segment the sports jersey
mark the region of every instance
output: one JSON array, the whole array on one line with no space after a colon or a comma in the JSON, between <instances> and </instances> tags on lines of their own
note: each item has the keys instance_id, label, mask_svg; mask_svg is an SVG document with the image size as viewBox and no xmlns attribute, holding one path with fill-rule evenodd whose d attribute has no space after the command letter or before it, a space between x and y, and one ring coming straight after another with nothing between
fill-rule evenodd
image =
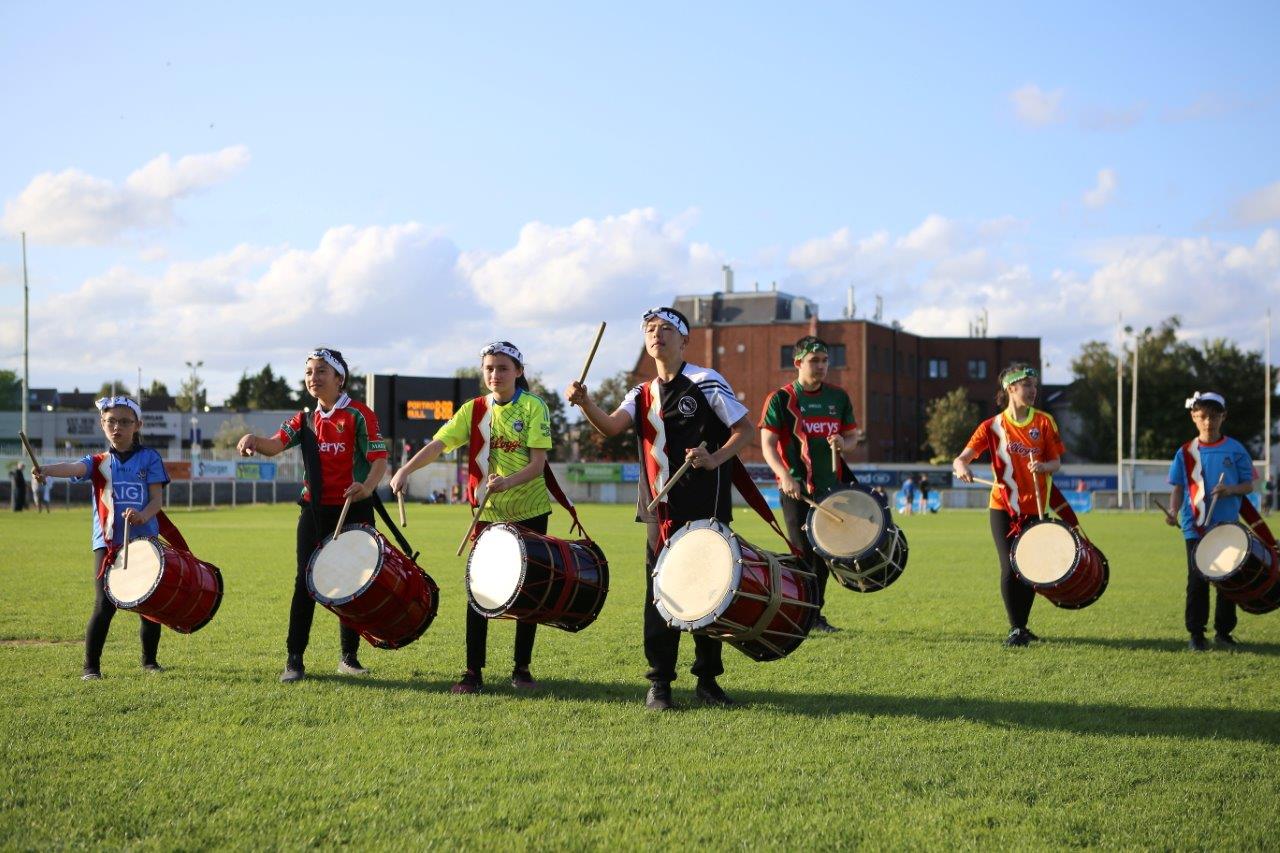
<instances>
[{"instance_id":1,"label":"sports jersey","mask_svg":"<svg viewBox=\"0 0 1280 853\"><path fill-rule=\"evenodd\" d=\"M664 383L657 379L630 389L619 408L631 416L640 439L641 470L638 520L653 520L646 507L685 460L686 451L705 440L709 453L718 450L728 439L731 426L748 414L724 378L714 370L685 363L670 383ZM727 523L732 520L730 489L732 478L728 464L712 470L690 468L663 499L660 517L676 523L713 517Z\"/></svg>"},{"instance_id":2,"label":"sports jersey","mask_svg":"<svg viewBox=\"0 0 1280 853\"><path fill-rule=\"evenodd\" d=\"M823 383L815 391L805 391L797 380L773 392L765 402L758 427L776 435L775 441L792 477L803 485L811 495L823 496L838 484L832 461L832 453L827 438L832 435L841 435L857 428L851 401L847 393L837 386Z\"/></svg>"},{"instance_id":3,"label":"sports jersey","mask_svg":"<svg viewBox=\"0 0 1280 853\"><path fill-rule=\"evenodd\" d=\"M1039 488L1041 501L1046 511L1049 506L1049 493L1052 483L1052 475L1035 475L1034 482L1029 466L1032 452L1038 462L1050 462L1058 459L1066 452L1053 416L1034 408L1029 408L1027 416L1020 422L1013 420L1006 411L982 422L969 440L967 448L975 452L977 459L989 451L996 482L1002 485L992 488L989 508L1003 509L1013 515L1033 516L1037 514L1036 484Z\"/></svg>"},{"instance_id":4,"label":"sports jersey","mask_svg":"<svg viewBox=\"0 0 1280 853\"><path fill-rule=\"evenodd\" d=\"M140 512L149 502L149 486L154 483L167 484L169 480L159 453L150 447L141 447L135 450L119 453L113 449L103 453L88 455L79 460L86 468L85 476L72 478L72 482L88 482L92 484L94 507L92 549L106 548L109 540L114 546L123 544L123 512L130 508ZM154 518L147 523L130 527L130 538L159 536L159 522Z\"/></svg>"},{"instance_id":5,"label":"sports jersey","mask_svg":"<svg viewBox=\"0 0 1280 853\"><path fill-rule=\"evenodd\" d=\"M388 456L385 442L380 434L376 415L366 405L351 400L344 392L327 413L317 406L310 416L311 426L316 436L321 469L322 493L320 497L321 505L342 505L345 501L344 493L353 482L363 482L368 476L373 462ZM299 412L284 423L274 437L283 443L286 450L300 444L305 412ZM301 500L310 502L311 496L309 486L305 482Z\"/></svg>"},{"instance_id":6,"label":"sports jersey","mask_svg":"<svg viewBox=\"0 0 1280 853\"><path fill-rule=\"evenodd\" d=\"M1254 471L1248 451L1236 440L1222 435L1218 441L1210 444L1203 443L1197 438L1183 445L1175 454L1169 473L1169 484L1184 487L1182 505L1178 508L1181 527L1185 539L1198 539L1210 525L1233 521L1239 516L1243 495L1222 496L1213 504L1212 491L1221 476L1223 484L1228 486L1254 481ZM1214 505L1212 517L1206 519L1210 504Z\"/></svg>"},{"instance_id":7,"label":"sports jersey","mask_svg":"<svg viewBox=\"0 0 1280 853\"><path fill-rule=\"evenodd\" d=\"M447 423L434 435L449 451L468 443L470 447L469 474L469 498L474 503L477 489L492 472L505 477L515 474L530 463L532 449L549 450L552 446L549 410L540 397L518 388L515 395L508 403L497 403L492 394L475 398L464 403ZM544 477L540 475L514 488L490 495L480 521L520 521L550 512L550 501Z\"/></svg>"}]
</instances>

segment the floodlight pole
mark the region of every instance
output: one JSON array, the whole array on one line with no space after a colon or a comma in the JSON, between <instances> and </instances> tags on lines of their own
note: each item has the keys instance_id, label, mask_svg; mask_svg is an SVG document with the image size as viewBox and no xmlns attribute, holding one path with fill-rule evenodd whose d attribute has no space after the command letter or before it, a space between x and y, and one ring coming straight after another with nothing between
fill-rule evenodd
<instances>
[{"instance_id":1,"label":"floodlight pole","mask_svg":"<svg viewBox=\"0 0 1280 853\"><path fill-rule=\"evenodd\" d=\"M1130 413L1130 509L1137 509L1135 496L1136 484L1136 466L1138 457L1136 441L1137 425L1138 400L1139 356L1140 347L1143 337L1142 333L1135 331L1134 338L1132 385Z\"/></svg>"},{"instance_id":2,"label":"floodlight pole","mask_svg":"<svg viewBox=\"0 0 1280 853\"><path fill-rule=\"evenodd\" d=\"M30 392L29 387L29 288L27 267L26 236L24 230L21 235L23 279L23 370L21 394L21 429L24 435L29 432L28 421Z\"/></svg>"},{"instance_id":3,"label":"floodlight pole","mask_svg":"<svg viewBox=\"0 0 1280 853\"><path fill-rule=\"evenodd\" d=\"M1272 326L1271 311L1268 307L1266 314L1265 362L1264 369L1264 459L1263 500L1265 504L1273 480L1272 469L1272 420L1271 403L1273 392L1273 385L1271 371L1271 348ZM1272 493L1271 509L1275 509L1276 501L1274 493Z\"/></svg>"},{"instance_id":4,"label":"floodlight pole","mask_svg":"<svg viewBox=\"0 0 1280 853\"><path fill-rule=\"evenodd\" d=\"M1123 377L1124 357L1123 346L1124 342L1123 325L1123 315L1118 313L1118 347L1116 359L1116 455L1117 495L1117 508L1123 508L1124 504L1123 447Z\"/></svg>"}]
</instances>

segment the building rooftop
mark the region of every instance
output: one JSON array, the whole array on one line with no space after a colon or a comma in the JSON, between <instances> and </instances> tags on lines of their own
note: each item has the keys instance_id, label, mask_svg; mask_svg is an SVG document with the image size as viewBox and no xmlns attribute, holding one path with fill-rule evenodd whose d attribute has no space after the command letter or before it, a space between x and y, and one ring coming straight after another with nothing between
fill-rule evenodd
<instances>
[{"instance_id":1,"label":"building rooftop","mask_svg":"<svg viewBox=\"0 0 1280 853\"><path fill-rule=\"evenodd\" d=\"M715 324L731 324L736 325L805 322L817 316L818 305L806 298L775 290L739 292L716 292L709 295L677 295L673 307L688 317L692 326L707 326Z\"/></svg>"}]
</instances>

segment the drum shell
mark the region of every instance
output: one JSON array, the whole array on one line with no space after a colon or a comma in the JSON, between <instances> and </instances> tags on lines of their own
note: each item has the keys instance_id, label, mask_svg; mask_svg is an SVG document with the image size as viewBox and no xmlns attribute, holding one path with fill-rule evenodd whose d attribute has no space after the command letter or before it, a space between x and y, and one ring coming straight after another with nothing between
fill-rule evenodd
<instances>
[{"instance_id":1,"label":"drum shell","mask_svg":"<svg viewBox=\"0 0 1280 853\"><path fill-rule=\"evenodd\" d=\"M356 631L374 647L382 649L398 649L410 644L424 633L436 616L439 598L439 587L426 571L397 549L371 525L349 524L341 532L361 531L374 537L378 545L377 563L371 576L355 593L338 598L331 598L317 591L313 575L316 561L330 539L326 538L316 549L309 560L306 574L308 590L313 599L335 614L344 625Z\"/></svg>"},{"instance_id":2,"label":"drum shell","mask_svg":"<svg viewBox=\"0 0 1280 853\"><path fill-rule=\"evenodd\" d=\"M1210 577L1200 570L1196 553L1204 540L1203 536L1197 543L1192 562L1200 576L1218 589L1220 593L1247 612L1255 614L1264 614L1280 608L1280 556L1251 531L1246 525L1233 521L1224 523L1235 525L1243 531L1247 541L1246 557L1235 570L1221 577Z\"/></svg>"},{"instance_id":3,"label":"drum shell","mask_svg":"<svg viewBox=\"0 0 1280 853\"><path fill-rule=\"evenodd\" d=\"M212 564L201 560L190 552L172 547L158 538L153 537L131 541L130 547L146 545L155 549L160 561L160 570L150 590L142 597L133 601L123 601L114 594L111 585L112 573L123 570L122 554L118 556L105 575L104 586L107 596L117 608L131 611L181 633L193 633L208 624L219 609L224 589L220 570Z\"/></svg>"},{"instance_id":4,"label":"drum shell","mask_svg":"<svg viewBox=\"0 0 1280 853\"><path fill-rule=\"evenodd\" d=\"M906 535L894 522L885 502L868 489L856 484L848 484L829 492L819 504L824 505L843 492L857 492L867 495L882 512L880 532L874 540L856 554L837 554L824 547L813 534L819 509L810 506L805 525L805 533L816 555L825 561L839 585L855 592L874 592L884 589L896 581L904 572L909 556L909 548Z\"/></svg>"},{"instance_id":5,"label":"drum shell","mask_svg":"<svg viewBox=\"0 0 1280 853\"><path fill-rule=\"evenodd\" d=\"M1057 606L1064 609L1082 609L1097 601L1109 585L1109 564L1102 552L1074 528L1059 519L1046 518L1029 523L1016 537L1010 549L1011 567L1018 578ZM1019 568L1017 557L1018 549L1028 531L1041 524L1051 524L1062 528L1070 534L1075 550L1074 558L1065 572L1056 580L1048 582L1031 581Z\"/></svg>"},{"instance_id":6,"label":"drum shell","mask_svg":"<svg viewBox=\"0 0 1280 853\"><path fill-rule=\"evenodd\" d=\"M601 548L591 540L564 540L529 530L516 524L498 523L486 526L477 539L486 535L513 535L519 544L521 563L518 582L509 600L494 608L483 607L472 594L473 564L479 548L473 547L468 559L466 584L469 604L476 612L488 618L512 619L533 624L543 624L571 632L581 631L594 622L602 610L608 594L609 580L608 562Z\"/></svg>"}]
</instances>

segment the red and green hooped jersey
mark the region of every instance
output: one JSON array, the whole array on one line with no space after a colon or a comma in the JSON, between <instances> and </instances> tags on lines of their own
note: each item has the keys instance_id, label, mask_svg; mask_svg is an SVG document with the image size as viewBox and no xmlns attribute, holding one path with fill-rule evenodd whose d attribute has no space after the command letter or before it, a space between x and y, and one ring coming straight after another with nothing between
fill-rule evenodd
<instances>
[{"instance_id":1,"label":"red and green hooped jersey","mask_svg":"<svg viewBox=\"0 0 1280 853\"><path fill-rule=\"evenodd\" d=\"M831 435L840 435L855 430L857 426L851 401L847 393L840 387L825 383L813 392L806 391L795 381L771 393L763 408L758 427L774 434L776 443L792 477L804 485L806 491L813 495L824 495L839 484L833 469L831 448L826 438Z\"/></svg>"},{"instance_id":2,"label":"red and green hooped jersey","mask_svg":"<svg viewBox=\"0 0 1280 853\"><path fill-rule=\"evenodd\" d=\"M508 403L497 403L490 394L466 401L454 415L434 436L450 451L465 444L469 446L468 480L468 499L474 506L479 485L487 480L490 472L509 477L529 465L533 449L549 450L552 446L549 411L540 397L523 390L518 391ZM480 519L484 521L520 521L550 512L550 501L544 476L539 476L519 486L490 496Z\"/></svg>"},{"instance_id":3,"label":"red and green hooped jersey","mask_svg":"<svg viewBox=\"0 0 1280 853\"><path fill-rule=\"evenodd\" d=\"M380 435L377 417L366 405L351 400L344 392L329 412L322 412L319 406L310 415L311 427L315 433L319 453L323 491L319 501L323 505L341 505L345 502L344 493L353 482L361 482L368 477L373 461L387 458L386 443ZM299 412L283 424L274 437L283 443L286 449L300 444L305 413ZM311 500L309 488L304 485L302 500Z\"/></svg>"},{"instance_id":4,"label":"red and green hooped jersey","mask_svg":"<svg viewBox=\"0 0 1280 853\"><path fill-rule=\"evenodd\" d=\"M1065 451L1055 420L1045 412L1032 408L1021 422L1015 421L1004 412L982 422L969 440L967 447L980 459L984 453L990 453L995 480L1000 486L992 488L989 506L994 509L1003 509L1011 515L1035 516L1038 511L1036 488L1038 484L1042 505L1048 510L1052 479L1051 475L1033 477L1029 467L1031 454L1035 453L1036 461L1047 462L1059 459Z\"/></svg>"}]
</instances>

